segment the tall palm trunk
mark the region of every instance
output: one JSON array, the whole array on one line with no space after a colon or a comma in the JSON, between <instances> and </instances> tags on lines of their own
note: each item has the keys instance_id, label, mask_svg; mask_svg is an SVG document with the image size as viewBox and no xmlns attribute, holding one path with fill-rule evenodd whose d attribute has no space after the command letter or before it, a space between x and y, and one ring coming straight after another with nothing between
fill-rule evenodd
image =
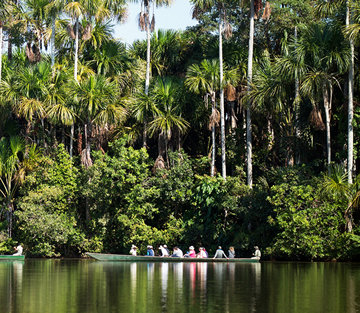
<instances>
[{"instance_id":1,"label":"tall palm trunk","mask_svg":"<svg viewBox=\"0 0 360 313\"><path fill-rule=\"evenodd\" d=\"M325 114L326 135L326 139L327 157L327 161L328 169L330 168L331 160L331 143L330 124L330 102L329 91L325 83L323 85L323 98Z\"/></svg>"},{"instance_id":2,"label":"tall palm trunk","mask_svg":"<svg viewBox=\"0 0 360 313\"><path fill-rule=\"evenodd\" d=\"M295 136L296 140L295 149L295 162L298 166L301 162L300 157L300 106L300 92L299 83L298 72L299 71L295 70ZM297 27L295 26L294 34L295 40L296 43L297 41Z\"/></svg>"},{"instance_id":3,"label":"tall palm trunk","mask_svg":"<svg viewBox=\"0 0 360 313\"><path fill-rule=\"evenodd\" d=\"M351 52L350 65L348 77L348 161L347 159L348 167L347 171L348 177L348 183L352 185L353 169L353 164L354 160L353 155L354 137L353 130L353 100L354 78L354 44L353 40L350 40L350 48ZM350 26L350 0L346 0L346 26Z\"/></svg>"},{"instance_id":4,"label":"tall palm trunk","mask_svg":"<svg viewBox=\"0 0 360 313\"><path fill-rule=\"evenodd\" d=\"M8 60L11 60L12 58L12 39L10 34L8 34Z\"/></svg>"},{"instance_id":5,"label":"tall palm trunk","mask_svg":"<svg viewBox=\"0 0 360 313\"><path fill-rule=\"evenodd\" d=\"M14 210L13 206L13 203L10 201L8 201L7 206L7 213L8 231L8 237L10 238L12 237L12 233L13 215Z\"/></svg>"},{"instance_id":6,"label":"tall palm trunk","mask_svg":"<svg viewBox=\"0 0 360 313\"><path fill-rule=\"evenodd\" d=\"M93 164L91 157L91 153L92 133L92 123L89 119L84 125L84 142L85 148L82 150L81 155L81 163L87 168L91 167Z\"/></svg>"},{"instance_id":7,"label":"tall palm trunk","mask_svg":"<svg viewBox=\"0 0 360 313\"><path fill-rule=\"evenodd\" d=\"M252 188L253 183L252 168L252 136L251 113L251 102L249 99L247 106L246 123L247 129L246 134L247 156L247 182L249 187ZM253 55L254 33L254 0L251 0L250 7L250 21L249 42L248 63L247 86L247 90L249 93L251 89L252 79L252 75Z\"/></svg>"},{"instance_id":8,"label":"tall palm trunk","mask_svg":"<svg viewBox=\"0 0 360 313\"><path fill-rule=\"evenodd\" d=\"M146 14L145 24L146 23L147 44L147 52L146 67L145 88L145 94L147 95L149 94L150 76L150 72L151 52L151 41L150 43L151 36L150 15L150 7L148 2L148 4L145 8ZM144 118L144 123L143 128L144 126L143 137L143 147L147 148L147 126L146 115Z\"/></svg>"},{"instance_id":9,"label":"tall palm trunk","mask_svg":"<svg viewBox=\"0 0 360 313\"><path fill-rule=\"evenodd\" d=\"M216 149L216 136L215 123L212 123L211 131L212 137L212 149L211 168L211 176L213 177L215 174L215 167ZM213 92L211 96L212 98L212 116L214 116L216 108L215 96L215 92Z\"/></svg>"},{"instance_id":10,"label":"tall palm trunk","mask_svg":"<svg viewBox=\"0 0 360 313\"><path fill-rule=\"evenodd\" d=\"M52 69L54 69L55 61L55 29L55 18L54 16L52 20L52 24L51 41L51 65Z\"/></svg>"},{"instance_id":11,"label":"tall palm trunk","mask_svg":"<svg viewBox=\"0 0 360 313\"><path fill-rule=\"evenodd\" d=\"M146 11L146 19L145 24L146 22L147 43L147 60L146 69L145 88L145 94L148 95L150 82L150 59L151 55L150 51L151 47L150 41L151 37L150 20L150 9L149 4L148 4L145 9Z\"/></svg>"},{"instance_id":12,"label":"tall palm trunk","mask_svg":"<svg viewBox=\"0 0 360 313\"><path fill-rule=\"evenodd\" d=\"M78 81L78 77L77 79L78 71L78 59L79 39L79 18L76 18L75 25L75 34L74 61L74 79L77 83ZM71 133L70 137L69 152L71 158L73 155L73 151L74 131L74 124L72 124L71 127Z\"/></svg>"},{"instance_id":13,"label":"tall palm trunk","mask_svg":"<svg viewBox=\"0 0 360 313\"><path fill-rule=\"evenodd\" d=\"M79 18L76 18L75 25L75 39L74 56L74 77L75 81L78 81L77 77L78 71L78 58L79 40Z\"/></svg>"},{"instance_id":14,"label":"tall palm trunk","mask_svg":"<svg viewBox=\"0 0 360 313\"><path fill-rule=\"evenodd\" d=\"M91 134L92 130L91 127L91 123L88 119L87 124L86 122L84 126L85 144L85 148L82 152L82 156L81 157L83 165L87 168L91 167L92 166L91 153ZM89 222L91 218L89 204L89 200L87 196L86 195L85 202L85 214L86 222ZM88 181L89 186L91 183L91 177L89 176Z\"/></svg>"},{"instance_id":15,"label":"tall palm trunk","mask_svg":"<svg viewBox=\"0 0 360 313\"><path fill-rule=\"evenodd\" d=\"M2 55L3 39L3 25L1 21L0 22L0 83L2 80Z\"/></svg>"},{"instance_id":16,"label":"tall palm trunk","mask_svg":"<svg viewBox=\"0 0 360 313\"><path fill-rule=\"evenodd\" d=\"M219 29L219 56L220 78L220 116L221 138L221 150L222 176L225 180L226 178L226 156L225 135L225 120L224 99L223 78L223 60L222 39L222 19L220 14Z\"/></svg>"}]
</instances>

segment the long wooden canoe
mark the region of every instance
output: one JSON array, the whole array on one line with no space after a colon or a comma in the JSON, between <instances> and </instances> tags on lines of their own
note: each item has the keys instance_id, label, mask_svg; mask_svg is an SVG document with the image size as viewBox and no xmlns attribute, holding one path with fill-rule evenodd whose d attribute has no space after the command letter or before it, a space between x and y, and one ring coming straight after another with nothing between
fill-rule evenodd
<instances>
[{"instance_id":1,"label":"long wooden canoe","mask_svg":"<svg viewBox=\"0 0 360 313\"><path fill-rule=\"evenodd\" d=\"M0 255L0 261L4 260L8 261L15 260L13 261L18 260L23 261L25 258L25 256L23 255L16 256L14 255Z\"/></svg>"},{"instance_id":2,"label":"long wooden canoe","mask_svg":"<svg viewBox=\"0 0 360 313\"><path fill-rule=\"evenodd\" d=\"M220 262L253 263L258 263L259 261L258 259L246 258L231 258L233 259L219 258L215 259L211 258L185 258L171 257L167 257L153 256L155 257L147 256L137 256L113 254L89 253L85 253L89 256L99 261L110 261L133 262Z\"/></svg>"}]
</instances>

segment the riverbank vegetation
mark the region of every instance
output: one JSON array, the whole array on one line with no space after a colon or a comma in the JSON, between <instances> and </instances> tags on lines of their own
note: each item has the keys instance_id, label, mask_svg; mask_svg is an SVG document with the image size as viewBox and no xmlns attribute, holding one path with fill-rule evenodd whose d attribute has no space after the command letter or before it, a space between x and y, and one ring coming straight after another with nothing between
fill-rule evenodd
<instances>
[{"instance_id":1,"label":"riverbank vegetation","mask_svg":"<svg viewBox=\"0 0 360 313\"><path fill-rule=\"evenodd\" d=\"M257 244L268 258L300 260L341 260L358 259L360 255L360 179L358 167L360 108L358 104L359 84L358 67L360 8L356 1L275 0L270 2L221 0L213 1L191 0L198 24L183 31L155 30L152 4L169 5L170 1L139 1L139 25L148 35L148 39L127 45L114 38L113 25L126 16L126 1L78 1L25 0L21 2L7 0L0 3L0 40L8 49L0 58L0 253L9 253L17 241L24 244L27 255L53 257L83 255L86 251L117 253L127 253L131 244L135 244L144 252L147 245L201 245L214 252L217 246L235 246L238 256L248 256Z\"/></svg>"}]
</instances>

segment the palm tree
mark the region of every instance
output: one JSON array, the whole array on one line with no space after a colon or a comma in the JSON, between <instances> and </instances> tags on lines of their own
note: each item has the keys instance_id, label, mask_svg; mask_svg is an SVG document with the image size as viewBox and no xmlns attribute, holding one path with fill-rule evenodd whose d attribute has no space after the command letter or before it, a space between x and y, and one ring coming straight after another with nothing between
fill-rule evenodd
<instances>
[{"instance_id":1,"label":"palm tree","mask_svg":"<svg viewBox=\"0 0 360 313\"><path fill-rule=\"evenodd\" d=\"M2 80L2 57L3 39L3 27L5 22L7 18L8 11L8 7L9 3L8 0L3 0L5 1L1 1L0 6L0 83Z\"/></svg>"},{"instance_id":2,"label":"palm tree","mask_svg":"<svg viewBox=\"0 0 360 313\"><path fill-rule=\"evenodd\" d=\"M152 115L155 110L155 104L152 96L143 92L137 92L131 100L130 109L131 113L135 118L137 121L143 124L143 133L142 137L143 141L143 147L147 147L146 143L147 139L148 123Z\"/></svg>"},{"instance_id":3,"label":"palm tree","mask_svg":"<svg viewBox=\"0 0 360 313\"><path fill-rule=\"evenodd\" d=\"M19 164L20 158L20 153L23 152L24 145L19 137L13 137L8 141L4 138L1 139L0 144L0 180L1 184L0 193L4 200L6 204L8 227L8 236L11 237L12 235L12 218L14 209L13 200L14 194L19 184L16 175L17 171L20 170Z\"/></svg>"},{"instance_id":4,"label":"palm tree","mask_svg":"<svg viewBox=\"0 0 360 313\"><path fill-rule=\"evenodd\" d=\"M331 15L335 16L335 13L341 11L345 6L346 12L345 23L346 31L348 34L352 33L353 35L350 35L349 45L351 54L350 59L348 70L349 70L348 77L348 122L347 120L348 128L348 156L347 161L348 165L347 169L348 177L348 182L351 183L353 178L353 169L354 155L353 151L354 145L353 122L354 112L353 98L354 88L354 55L355 51L354 46L354 31L353 33L354 28L350 25L352 22L352 8L356 12L359 6L358 2L350 0L344 0L326 1L322 0L317 2L316 10L321 16L326 17Z\"/></svg>"},{"instance_id":5,"label":"palm tree","mask_svg":"<svg viewBox=\"0 0 360 313\"><path fill-rule=\"evenodd\" d=\"M54 68L50 83L45 90L44 99L44 103L47 117L55 124L59 123L63 125L70 126L75 123L75 114L73 106L71 106L73 100L68 98L69 88L69 84L72 84L71 75L65 70L61 68Z\"/></svg>"},{"instance_id":6,"label":"palm tree","mask_svg":"<svg viewBox=\"0 0 360 313\"><path fill-rule=\"evenodd\" d=\"M348 86L348 161L347 159L348 164L347 171L349 184L351 184L353 179L353 170L354 154L353 150L354 144L353 121L354 117L353 94L354 86L354 56L355 52L354 45L354 41L358 34L360 30L359 22L360 20L360 6L357 2L353 3L349 0L346 0L346 24L347 32L350 38L350 44L351 56L349 69ZM351 19L351 7L353 7L353 13L352 15L353 19ZM357 22L351 25L350 25L353 21Z\"/></svg>"},{"instance_id":7,"label":"palm tree","mask_svg":"<svg viewBox=\"0 0 360 313\"><path fill-rule=\"evenodd\" d=\"M17 96L13 104L14 110L19 116L23 117L27 121L26 134L26 139L29 144L31 140L31 130L38 121L41 121L42 126L44 127L43 120L46 116L44 100L45 91L48 87L48 83L50 82L51 74L51 69L48 63L41 62L35 65L25 67L18 73L14 73L15 79L15 89ZM6 86L5 91L8 97L12 97L11 88L7 87ZM10 99L8 100L12 101L14 100Z\"/></svg>"},{"instance_id":8,"label":"palm tree","mask_svg":"<svg viewBox=\"0 0 360 313\"><path fill-rule=\"evenodd\" d=\"M303 82L301 88L302 92L308 96L314 101L316 101L316 95L322 94L325 113L326 123L327 161L328 168L331 162L330 117L332 103L333 87L337 81L335 73L343 73L349 67L350 53L348 47L344 43L340 29L334 25L328 24L324 25L318 24L313 24L306 27L303 32L303 36L299 39L296 53L298 53L299 57L305 59L309 69Z\"/></svg>"},{"instance_id":9,"label":"palm tree","mask_svg":"<svg viewBox=\"0 0 360 313\"><path fill-rule=\"evenodd\" d=\"M154 7L153 12L152 20L150 22L150 9L151 3L157 6L164 6L162 5L169 6L172 2L172 0L129 0L132 2L141 3L141 11L139 17L139 25L142 31L146 31L147 37L147 44L146 63L145 86L145 94L147 95L149 94L150 78L151 54L151 33L155 28L155 18ZM146 141L146 131L143 132L145 136L143 140L143 146L145 147L147 146ZM145 124L144 129L147 128ZM144 7L144 12L143 10Z\"/></svg>"},{"instance_id":10,"label":"palm tree","mask_svg":"<svg viewBox=\"0 0 360 313\"><path fill-rule=\"evenodd\" d=\"M75 87L72 92L72 96L77 99L78 109L78 114L84 126L85 142L85 148L82 152L81 159L84 166L88 167L92 165L91 155L92 129L94 125L105 126L103 125L119 123L125 114L124 109L120 106L118 96L118 89L115 83L101 75L91 75L88 79L80 81L79 84L75 84Z\"/></svg>"},{"instance_id":11,"label":"palm tree","mask_svg":"<svg viewBox=\"0 0 360 313\"><path fill-rule=\"evenodd\" d=\"M74 81L78 81L78 63L79 41L79 33L80 27L79 22L82 17L86 14L86 9L84 5L83 1L70 1L66 4L65 9L66 11L71 17L75 22L75 31L73 36L74 36L75 43L74 50ZM70 32L72 31L71 29Z\"/></svg>"},{"instance_id":12,"label":"palm tree","mask_svg":"<svg viewBox=\"0 0 360 313\"><path fill-rule=\"evenodd\" d=\"M18 26L23 33L25 33L27 44L25 49L28 60L32 63L38 63L41 59L41 51L43 47L43 42L45 46L47 46L46 27L46 18L47 20L46 7L50 0L25 0L22 4L16 7L16 15L17 21L13 24Z\"/></svg>"},{"instance_id":13,"label":"palm tree","mask_svg":"<svg viewBox=\"0 0 360 313\"><path fill-rule=\"evenodd\" d=\"M148 128L150 136L154 136L155 132L159 134L159 156L162 156L161 142L164 138L165 146L165 151L167 163L169 166L168 155L168 144L172 137L174 131L177 131L179 135L179 141L181 135L187 130L190 125L181 115L179 96L179 85L173 79L166 77L164 78L158 77L153 88L152 93L153 100L155 104L154 114L154 118L149 124Z\"/></svg>"},{"instance_id":14,"label":"palm tree","mask_svg":"<svg viewBox=\"0 0 360 313\"><path fill-rule=\"evenodd\" d=\"M17 190L24 178L26 170L26 164L31 165L31 160L34 160L37 154L36 149L34 145L28 149L28 155L24 159L25 146L20 137L15 136L7 139L5 138L1 138L0 143L0 195L5 201L7 216L8 236L12 237L12 227L14 208L14 197Z\"/></svg>"},{"instance_id":15,"label":"palm tree","mask_svg":"<svg viewBox=\"0 0 360 313\"><path fill-rule=\"evenodd\" d=\"M325 197L329 198L338 202L343 206L347 208L344 211L344 216L346 221L345 230L350 233L353 231L353 211L360 208L360 175L357 176L354 183L348 183L347 172L343 166L337 165L332 165L330 169L329 173L324 175L323 180L322 187Z\"/></svg>"},{"instance_id":16,"label":"palm tree","mask_svg":"<svg viewBox=\"0 0 360 313\"><path fill-rule=\"evenodd\" d=\"M291 112L292 98L289 98L289 91L293 85L289 85L289 82L293 83L294 79L287 73L281 73L286 64L282 59L276 58L272 60L269 53L266 49L262 55L257 61L254 66L253 84L251 91L246 97L250 97L250 102L256 104L253 109L259 112L265 113L267 122L268 146L269 151L271 150L275 141L273 122L276 119L278 125L283 129L283 126L287 127L292 124L292 120L289 124L284 122L284 118L289 118L293 120ZM295 149L288 142L285 144L286 148L286 164L291 164L293 161L293 156L290 152ZM291 132L290 130L287 137L289 138Z\"/></svg>"},{"instance_id":17,"label":"palm tree","mask_svg":"<svg viewBox=\"0 0 360 313\"><path fill-rule=\"evenodd\" d=\"M247 105L246 124L246 143L247 159L246 157L247 163L247 183L250 188L252 188L253 181L252 164L252 135L251 112L251 108L252 102L251 104L250 99ZM248 62L247 79L247 91L249 94L251 90L252 80L253 55L254 35L254 21L255 15L254 0L250 0L250 19L249 42Z\"/></svg>"},{"instance_id":18,"label":"palm tree","mask_svg":"<svg viewBox=\"0 0 360 313\"><path fill-rule=\"evenodd\" d=\"M83 17L87 20L87 24L83 36L85 38L89 36L91 32L91 21L101 22L107 19L109 19L115 16L119 19L126 12L123 8L124 0L118 0L112 1L106 0L92 1L82 0L80 1L68 1L65 7L65 11L69 13L72 18L75 22L75 32L70 25L69 31L71 35L75 40L74 53L74 80L78 83L78 69L80 26L80 21ZM74 125L71 125L70 148L70 154L72 157L73 145L74 129Z\"/></svg>"},{"instance_id":19,"label":"palm tree","mask_svg":"<svg viewBox=\"0 0 360 313\"><path fill-rule=\"evenodd\" d=\"M8 60L12 60L13 48L13 41L14 31L16 31L20 10L20 5L19 0L5 0L7 1L2 1L5 5L6 3L7 13L6 23L7 29L7 34L8 46L7 50Z\"/></svg>"},{"instance_id":20,"label":"palm tree","mask_svg":"<svg viewBox=\"0 0 360 313\"><path fill-rule=\"evenodd\" d=\"M110 40L105 42L99 47L92 51L89 51L88 53L90 57L89 63L96 73L109 77L114 77L118 80L119 76L125 77L123 76L126 75L128 80L128 75L133 73L132 72L136 72L135 64L135 60L130 57L127 52L126 47L123 43L118 42L114 40ZM127 82L124 81L125 86Z\"/></svg>"},{"instance_id":21,"label":"palm tree","mask_svg":"<svg viewBox=\"0 0 360 313\"><path fill-rule=\"evenodd\" d=\"M56 49L55 44L57 20L58 20L60 16L63 11L64 6L67 2L64 0L48 0L48 3L45 8L46 18L51 25L51 30L47 32L50 33L50 45L51 65L54 70L55 61L55 57Z\"/></svg>"},{"instance_id":22,"label":"palm tree","mask_svg":"<svg viewBox=\"0 0 360 313\"><path fill-rule=\"evenodd\" d=\"M153 15L150 21L150 8L151 4L158 6L163 6L163 5L167 6L171 4L173 0L132 0L132 2L141 2L141 10L139 18L139 25L142 31L146 31L147 37L147 55L146 59L147 63L146 71L145 84L145 94L148 94L149 90L150 82L150 71L151 57L150 59L151 51L151 32L153 32L155 28L155 14L153 8Z\"/></svg>"},{"instance_id":23,"label":"palm tree","mask_svg":"<svg viewBox=\"0 0 360 313\"><path fill-rule=\"evenodd\" d=\"M209 126L211 130L212 136L211 176L214 176L215 170L216 147L215 132L215 126L219 126L219 113L216 108L216 92L219 88L220 85L219 80L219 62L214 60L203 60L200 65L196 64L189 66L186 77L185 84L190 90L196 93L205 94L206 99L210 96L212 104L212 112L210 117Z\"/></svg>"},{"instance_id":24,"label":"palm tree","mask_svg":"<svg viewBox=\"0 0 360 313\"><path fill-rule=\"evenodd\" d=\"M151 54L150 71L153 76L163 76L176 75L177 67L181 61L181 54L184 43L181 32L172 30L162 30L160 29L151 36L150 45L151 43ZM147 41L136 40L131 47L130 54L146 61L147 47Z\"/></svg>"},{"instance_id":25,"label":"palm tree","mask_svg":"<svg viewBox=\"0 0 360 313\"><path fill-rule=\"evenodd\" d=\"M297 41L299 25L308 23L312 21L314 17L313 3L311 0L289 1L285 3L280 0L271 0L271 16L279 22L276 24L277 32L283 36L282 49L282 53L285 58L288 58L291 53L291 47L288 43L288 38L287 34L294 33L294 41ZM300 165L300 151L299 146L301 133L300 124L300 104L301 100L300 93L300 75L297 68L293 66L292 78L295 89L293 100L293 104L295 113L295 122L294 129L296 138L295 163ZM265 6L264 15L267 8Z\"/></svg>"},{"instance_id":26,"label":"palm tree","mask_svg":"<svg viewBox=\"0 0 360 313\"><path fill-rule=\"evenodd\" d=\"M189 1L193 4L193 15L195 18L207 12L210 12L214 6L217 10L219 19L218 24L219 46L219 75L220 97L220 116L221 138L221 150L222 177L226 180L226 155L225 132L225 111L224 107L223 70L223 46L222 42L223 38L223 33L224 29L227 37L231 35L232 32L231 27L226 18L226 3L229 1L223 0L193 0Z\"/></svg>"}]
</instances>

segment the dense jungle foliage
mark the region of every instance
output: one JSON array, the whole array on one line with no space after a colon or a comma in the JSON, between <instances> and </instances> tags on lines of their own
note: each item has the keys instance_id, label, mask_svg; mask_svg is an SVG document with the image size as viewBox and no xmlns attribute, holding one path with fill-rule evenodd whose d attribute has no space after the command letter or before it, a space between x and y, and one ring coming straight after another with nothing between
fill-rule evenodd
<instances>
[{"instance_id":1,"label":"dense jungle foliage","mask_svg":"<svg viewBox=\"0 0 360 313\"><path fill-rule=\"evenodd\" d=\"M257 244L267 258L299 260L347 260L360 258L360 211L359 138L360 108L358 104L360 87L358 63L360 19L360 4L353 0L275 0L271 1L191 0L198 24L183 31L155 30L156 6L171 5L170 0L139 0L139 27L147 33L148 40L136 41L130 46L115 39L113 26L125 19L127 1L13 0L2 0L0 6L0 120L0 253L12 253L13 246L22 242L27 256L53 257L80 256L88 252L128 253L131 244L136 244L144 254L147 245L177 245L185 250L189 245L204 246L212 253L218 245L235 247L238 257L249 257Z\"/></svg>"}]
</instances>

